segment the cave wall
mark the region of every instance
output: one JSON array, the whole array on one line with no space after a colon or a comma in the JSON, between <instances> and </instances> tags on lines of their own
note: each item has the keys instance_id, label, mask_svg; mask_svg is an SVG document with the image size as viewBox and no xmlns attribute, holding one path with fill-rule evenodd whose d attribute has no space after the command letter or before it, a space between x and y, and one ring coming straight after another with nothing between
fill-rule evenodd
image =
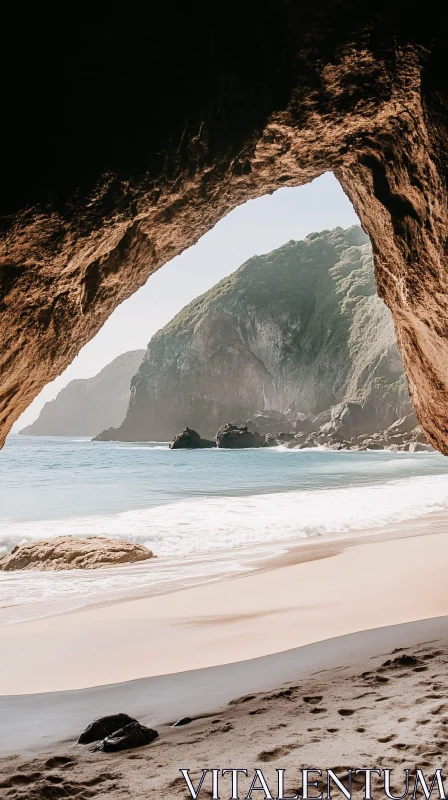
<instances>
[{"instance_id":1,"label":"cave wall","mask_svg":"<svg viewBox=\"0 0 448 800\"><path fill-rule=\"evenodd\" d=\"M5 78L0 217L0 440L43 386L60 374L118 304L143 284L150 274L194 242L236 205L281 187L304 184L327 170L334 170L373 243L378 291L391 310L417 416L433 444L448 454L447 396L448 380L447 204L446 200L448 91L447 86L445 22L435 3L425 3L425 12L394 0L387 2L259 0L210 9L209 4L168 4L162 9L109 11L107 16L74 14L69 22L40 8L21 19L10 16L7 43L0 56Z\"/></svg>"}]
</instances>

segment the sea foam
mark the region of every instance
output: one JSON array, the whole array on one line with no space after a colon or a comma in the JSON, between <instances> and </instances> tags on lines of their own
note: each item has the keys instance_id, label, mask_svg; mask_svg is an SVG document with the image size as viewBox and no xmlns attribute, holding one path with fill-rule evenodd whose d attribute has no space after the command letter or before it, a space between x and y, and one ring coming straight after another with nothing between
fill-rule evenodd
<instances>
[{"instance_id":1,"label":"sea foam","mask_svg":"<svg viewBox=\"0 0 448 800\"><path fill-rule=\"evenodd\" d=\"M147 545L158 555L177 556L190 555L218 550L229 550L254 544L265 544L327 534L345 533L352 530L372 528L417 517L431 512L448 508L448 475L432 475L406 478L373 485L293 491L239 496L218 496L187 499L146 509L132 510L114 514L78 516L48 520L1 520L0 525L0 546L4 551L19 543L62 535L80 536L99 535L122 538Z\"/></svg>"}]
</instances>

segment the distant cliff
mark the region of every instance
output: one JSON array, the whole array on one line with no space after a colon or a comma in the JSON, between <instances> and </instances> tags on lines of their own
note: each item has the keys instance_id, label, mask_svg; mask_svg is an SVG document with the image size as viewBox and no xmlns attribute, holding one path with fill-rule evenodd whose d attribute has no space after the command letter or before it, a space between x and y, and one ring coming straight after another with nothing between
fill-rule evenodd
<instances>
[{"instance_id":1,"label":"distant cliff","mask_svg":"<svg viewBox=\"0 0 448 800\"><path fill-rule=\"evenodd\" d=\"M129 402L131 378L138 370L146 350L137 350L122 354L105 367L94 377L87 379L75 379L60 391L55 399L45 404L37 420L22 430L21 434L41 436L49 435L60 436L92 436L105 426L119 426L125 417Z\"/></svg>"},{"instance_id":2,"label":"distant cliff","mask_svg":"<svg viewBox=\"0 0 448 800\"><path fill-rule=\"evenodd\" d=\"M184 308L171 322L151 339L145 356L132 384L129 408L123 425L101 437L125 440L169 440L187 425L199 431L203 437L212 437L221 424L229 421L250 419L256 411L266 409L298 411L314 415L345 399L358 401L368 408L373 424L382 429L410 408L403 368L396 345L392 321L388 310L376 294L371 245L359 226L345 230L339 228L309 235L303 242L291 241L273 252L251 258L235 272Z\"/></svg>"}]
</instances>

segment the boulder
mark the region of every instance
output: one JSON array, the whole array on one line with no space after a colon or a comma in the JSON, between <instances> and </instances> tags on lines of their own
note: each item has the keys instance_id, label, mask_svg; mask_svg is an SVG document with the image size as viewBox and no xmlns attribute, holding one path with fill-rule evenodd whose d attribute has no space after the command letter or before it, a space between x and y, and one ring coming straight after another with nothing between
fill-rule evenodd
<instances>
[{"instance_id":1,"label":"boulder","mask_svg":"<svg viewBox=\"0 0 448 800\"><path fill-rule=\"evenodd\" d=\"M426 437L423 431L420 426L416 426L412 431L411 433L413 441L415 441L424 444L428 444L427 438Z\"/></svg>"},{"instance_id":2,"label":"boulder","mask_svg":"<svg viewBox=\"0 0 448 800\"><path fill-rule=\"evenodd\" d=\"M408 451L411 453L420 452L433 452L434 448L429 444L424 444L420 442L412 441L414 442L409 443L409 447Z\"/></svg>"},{"instance_id":3,"label":"boulder","mask_svg":"<svg viewBox=\"0 0 448 800\"><path fill-rule=\"evenodd\" d=\"M385 448L385 444L380 441L376 439L370 438L363 440L363 446L362 444L363 449L372 450L384 450Z\"/></svg>"},{"instance_id":4,"label":"boulder","mask_svg":"<svg viewBox=\"0 0 448 800\"><path fill-rule=\"evenodd\" d=\"M310 418L305 414L301 412L297 412L294 414L293 425L293 431L297 433L309 433L315 430L315 425Z\"/></svg>"},{"instance_id":5,"label":"boulder","mask_svg":"<svg viewBox=\"0 0 448 800\"><path fill-rule=\"evenodd\" d=\"M262 411L258 412L253 416L252 425L254 431L263 434L274 432L281 432L283 433L292 432L293 428L291 421L281 412L273 410Z\"/></svg>"},{"instance_id":6,"label":"boulder","mask_svg":"<svg viewBox=\"0 0 448 800\"><path fill-rule=\"evenodd\" d=\"M331 408L320 413L312 419L312 426L315 431L321 428L321 426L327 423L331 420Z\"/></svg>"},{"instance_id":7,"label":"boulder","mask_svg":"<svg viewBox=\"0 0 448 800\"><path fill-rule=\"evenodd\" d=\"M313 434L308 435L304 440L300 441L298 445L298 449L305 449L314 448L318 445L317 436L314 432Z\"/></svg>"},{"instance_id":8,"label":"boulder","mask_svg":"<svg viewBox=\"0 0 448 800\"><path fill-rule=\"evenodd\" d=\"M77 741L78 744L89 744L96 741L101 740L127 725L138 722L137 720L124 713L119 713L98 718L91 722L80 735Z\"/></svg>"},{"instance_id":9,"label":"boulder","mask_svg":"<svg viewBox=\"0 0 448 800\"><path fill-rule=\"evenodd\" d=\"M202 439L198 433L187 426L183 431L176 435L169 445L170 449L201 449L212 448L216 446L215 442L206 439Z\"/></svg>"},{"instance_id":10,"label":"boulder","mask_svg":"<svg viewBox=\"0 0 448 800\"><path fill-rule=\"evenodd\" d=\"M388 427L387 432L391 434L399 434L412 433L418 425L418 421L415 412L411 413L397 420Z\"/></svg>"},{"instance_id":11,"label":"boulder","mask_svg":"<svg viewBox=\"0 0 448 800\"><path fill-rule=\"evenodd\" d=\"M368 432L371 427L370 413L366 411L360 403L354 402L342 402L331 407L330 412L330 420L320 425L320 432L326 436L333 435L338 435L344 439L348 439L359 434Z\"/></svg>"},{"instance_id":12,"label":"boulder","mask_svg":"<svg viewBox=\"0 0 448 800\"><path fill-rule=\"evenodd\" d=\"M281 432L274 435L276 442L281 443L290 442L295 440L296 436L294 433L289 433ZM272 434L268 434L268 436L272 436Z\"/></svg>"},{"instance_id":13,"label":"boulder","mask_svg":"<svg viewBox=\"0 0 448 800\"><path fill-rule=\"evenodd\" d=\"M251 431L245 426L239 426L229 423L220 428L216 435L216 445L220 448L236 449L251 448L257 448L269 446L269 442L266 441L266 437L257 432Z\"/></svg>"},{"instance_id":14,"label":"boulder","mask_svg":"<svg viewBox=\"0 0 448 800\"><path fill-rule=\"evenodd\" d=\"M100 742L91 748L92 752L100 751L107 752L115 752L147 745L154 741L159 735L157 731L146 727L142 725L134 719L132 722L117 730L109 735Z\"/></svg>"},{"instance_id":15,"label":"boulder","mask_svg":"<svg viewBox=\"0 0 448 800\"><path fill-rule=\"evenodd\" d=\"M115 539L99 536L95 536L88 538L78 538L70 536L61 536L50 539L28 542L14 547L11 553L0 560L0 570L6 571L19 570L39 570L37 571L104 568L116 565L136 563L150 559L154 557L152 551L142 545L119 539Z\"/></svg>"}]
</instances>

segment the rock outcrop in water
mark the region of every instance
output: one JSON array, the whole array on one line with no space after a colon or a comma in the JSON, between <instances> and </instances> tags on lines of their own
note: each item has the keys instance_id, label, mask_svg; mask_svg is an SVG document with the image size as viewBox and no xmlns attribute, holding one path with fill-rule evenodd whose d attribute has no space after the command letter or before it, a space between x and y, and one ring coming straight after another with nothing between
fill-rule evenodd
<instances>
[{"instance_id":1,"label":"rock outcrop in water","mask_svg":"<svg viewBox=\"0 0 448 800\"><path fill-rule=\"evenodd\" d=\"M423 431L417 423L416 414L412 412L391 424L387 429L375 432L363 432L362 418L359 407L343 403L333 408L315 418L312 433L302 431L292 436L283 434L276 437L276 442L285 444L289 448L297 448L301 449L319 446L334 450L354 450L358 451L375 450L389 450L393 452L431 452L433 448L428 442ZM285 437L283 442L281 436Z\"/></svg>"},{"instance_id":2,"label":"rock outcrop in water","mask_svg":"<svg viewBox=\"0 0 448 800\"><path fill-rule=\"evenodd\" d=\"M120 355L93 377L86 379L75 379L59 392L55 399L45 404L37 420L20 431L21 434L40 436L92 436L106 425L119 426L125 417L129 401L131 379L137 371L145 354L145 350L135 350Z\"/></svg>"},{"instance_id":3,"label":"rock outcrop in water","mask_svg":"<svg viewBox=\"0 0 448 800\"><path fill-rule=\"evenodd\" d=\"M6 556L0 559L0 570L6 571L21 570L36 570L40 571L102 568L145 561L154 557L152 551L143 546L123 540L96 536L83 539L70 536L60 536L52 539L29 542L17 546Z\"/></svg>"},{"instance_id":4,"label":"rock outcrop in water","mask_svg":"<svg viewBox=\"0 0 448 800\"><path fill-rule=\"evenodd\" d=\"M170 449L208 449L216 446L215 442L210 440L202 439L198 433L187 427L182 431L176 435L169 445Z\"/></svg>"},{"instance_id":5,"label":"rock outcrop in water","mask_svg":"<svg viewBox=\"0 0 448 800\"><path fill-rule=\"evenodd\" d=\"M264 436L257 432L251 431L245 426L240 426L229 423L220 428L216 435L216 447L226 449L234 449L257 448L270 446L270 444L276 444L272 439L272 443Z\"/></svg>"},{"instance_id":6,"label":"rock outcrop in water","mask_svg":"<svg viewBox=\"0 0 448 800\"><path fill-rule=\"evenodd\" d=\"M310 235L303 242L292 241L265 256L256 256L205 294L193 301L150 341L144 360L132 383L130 403L125 420L116 431L107 431L97 438L125 440L168 440L187 424L211 439L221 425L234 420L260 433L291 431L290 419L311 429L307 419L344 400L356 402L362 407L363 422L377 431L411 409L403 366L396 346L393 325L388 309L376 294L372 253L368 239L357 225L345 231L340 228Z\"/></svg>"}]
</instances>

